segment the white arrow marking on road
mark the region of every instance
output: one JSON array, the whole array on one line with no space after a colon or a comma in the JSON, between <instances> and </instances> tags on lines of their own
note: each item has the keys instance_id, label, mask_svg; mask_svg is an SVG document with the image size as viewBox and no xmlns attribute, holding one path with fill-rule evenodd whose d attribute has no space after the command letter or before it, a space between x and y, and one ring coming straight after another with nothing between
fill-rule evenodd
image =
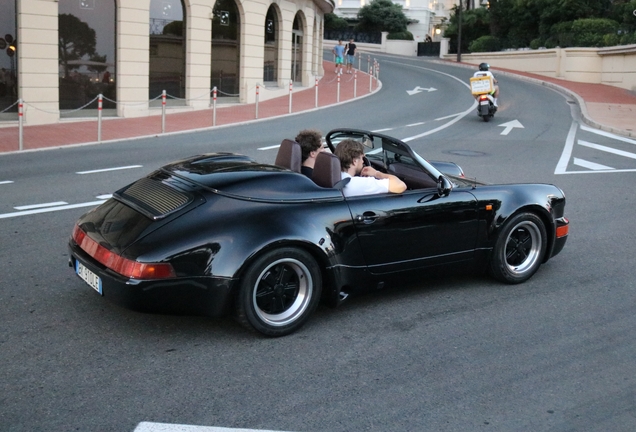
<instances>
[{"instance_id":1,"label":"white arrow marking on road","mask_svg":"<svg viewBox=\"0 0 636 432\"><path fill-rule=\"evenodd\" d=\"M409 95L413 95L419 93L423 91L432 92L438 90L434 88L424 88L417 86L412 90L407 90L407 92Z\"/></svg>"},{"instance_id":2,"label":"white arrow marking on road","mask_svg":"<svg viewBox=\"0 0 636 432\"><path fill-rule=\"evenodd\" d=\"M508 135L513 128L524 128L524 127L519 121L515 119L515 120L498 125L505 128L502 132L501 135Z\"/></svg>"}]
</instances>

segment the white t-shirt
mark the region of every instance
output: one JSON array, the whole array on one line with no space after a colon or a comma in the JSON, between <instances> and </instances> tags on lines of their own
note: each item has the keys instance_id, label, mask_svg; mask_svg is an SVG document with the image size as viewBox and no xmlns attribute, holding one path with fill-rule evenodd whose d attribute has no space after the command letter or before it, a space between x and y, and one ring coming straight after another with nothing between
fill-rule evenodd
<instances>
[{"instance_id":1,"label":"white t-shirt","mask_svg":"<svg viewBox=\"0 0 636 432\"><path fill-rule=\"evenodd\" d=\"M344 187L343 192L346 197L365 195L383 193L389 193L389 179L377 179L373 177L365 177L357 176L353 177L343 171L341 174L341 179L351 178L348 184Z\"/></svg>"},{"instance_id":2,"label":"white t-shirt","mask_svg":"<svg viewBox=\"0 0 636 432\"><path fill-rule=\"evenodd\" d=\"M474 77L487 76L491 77L494 81L494 75L489 71L478 71L474 73Z\"/></svg>"}]
</instances>

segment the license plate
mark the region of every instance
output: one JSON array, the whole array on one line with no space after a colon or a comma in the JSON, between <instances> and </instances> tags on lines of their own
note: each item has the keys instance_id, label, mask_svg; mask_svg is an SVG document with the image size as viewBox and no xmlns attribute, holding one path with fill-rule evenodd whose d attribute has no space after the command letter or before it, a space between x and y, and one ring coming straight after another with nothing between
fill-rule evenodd
<instances>
[{"instance_id":1,"label":"license plate","mask_svg":"<svg viewBox=\"0 0 636 432\"><path fill-rule=\"evenodd\" d=\"M480 104L483 105L488 105L489 103L489 101L481 101Z\"/></svg>"},{"instance_id":2,"label":"license plate","mask_svg":"<svg viewBox=\"0 0 636 432\"><path fill-rule=\"evenodd\" d=\"M88 268L78 261L76 261L76 267L75 265L76 274L90 286L94 289L101 295L103 295L102 290L102 284L101 280L95 273L88 269Z\"/></svg>"}]
</instances>

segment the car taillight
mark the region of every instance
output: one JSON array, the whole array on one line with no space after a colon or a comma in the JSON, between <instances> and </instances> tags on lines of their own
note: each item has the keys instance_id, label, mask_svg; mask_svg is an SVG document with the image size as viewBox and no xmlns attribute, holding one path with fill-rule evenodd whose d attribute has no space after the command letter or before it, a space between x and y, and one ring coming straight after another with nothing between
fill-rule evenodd
<instances>
[{"instance_id":1,"label":"car taillight","mask_svg":"<svg viewBox=\"0 0 636 432\"><path fill-rule=\"evenodd\" d=\"M127 259L118 255L104 247L86 235L86 233L76 224L71 235L76 244L89 255L97 261L108 268L124 276L136 279L153 279L172 278L177 276L171 264L165 263L143 263Z\"/></svg>"}]
</instances>

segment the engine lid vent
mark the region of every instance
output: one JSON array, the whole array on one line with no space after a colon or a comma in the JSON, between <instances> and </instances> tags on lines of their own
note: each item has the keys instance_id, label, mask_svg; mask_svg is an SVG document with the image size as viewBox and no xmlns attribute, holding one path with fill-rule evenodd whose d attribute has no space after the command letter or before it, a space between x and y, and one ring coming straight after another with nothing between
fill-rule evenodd
<instances>
[{"instance_id":1,"label":"engine lid vent","mask_svg":"<svg viewBox=\"0 0 636 432\"><path fill-rule=\"evenodd\" d=\"M191 195L180 191L160 181L153 180L149 178L143 178L114 194L114 198L118 200L134 207L139 211L154 219L158 219L166 216L189 204L194 199Z\"/></svg>"}]
</instances>

